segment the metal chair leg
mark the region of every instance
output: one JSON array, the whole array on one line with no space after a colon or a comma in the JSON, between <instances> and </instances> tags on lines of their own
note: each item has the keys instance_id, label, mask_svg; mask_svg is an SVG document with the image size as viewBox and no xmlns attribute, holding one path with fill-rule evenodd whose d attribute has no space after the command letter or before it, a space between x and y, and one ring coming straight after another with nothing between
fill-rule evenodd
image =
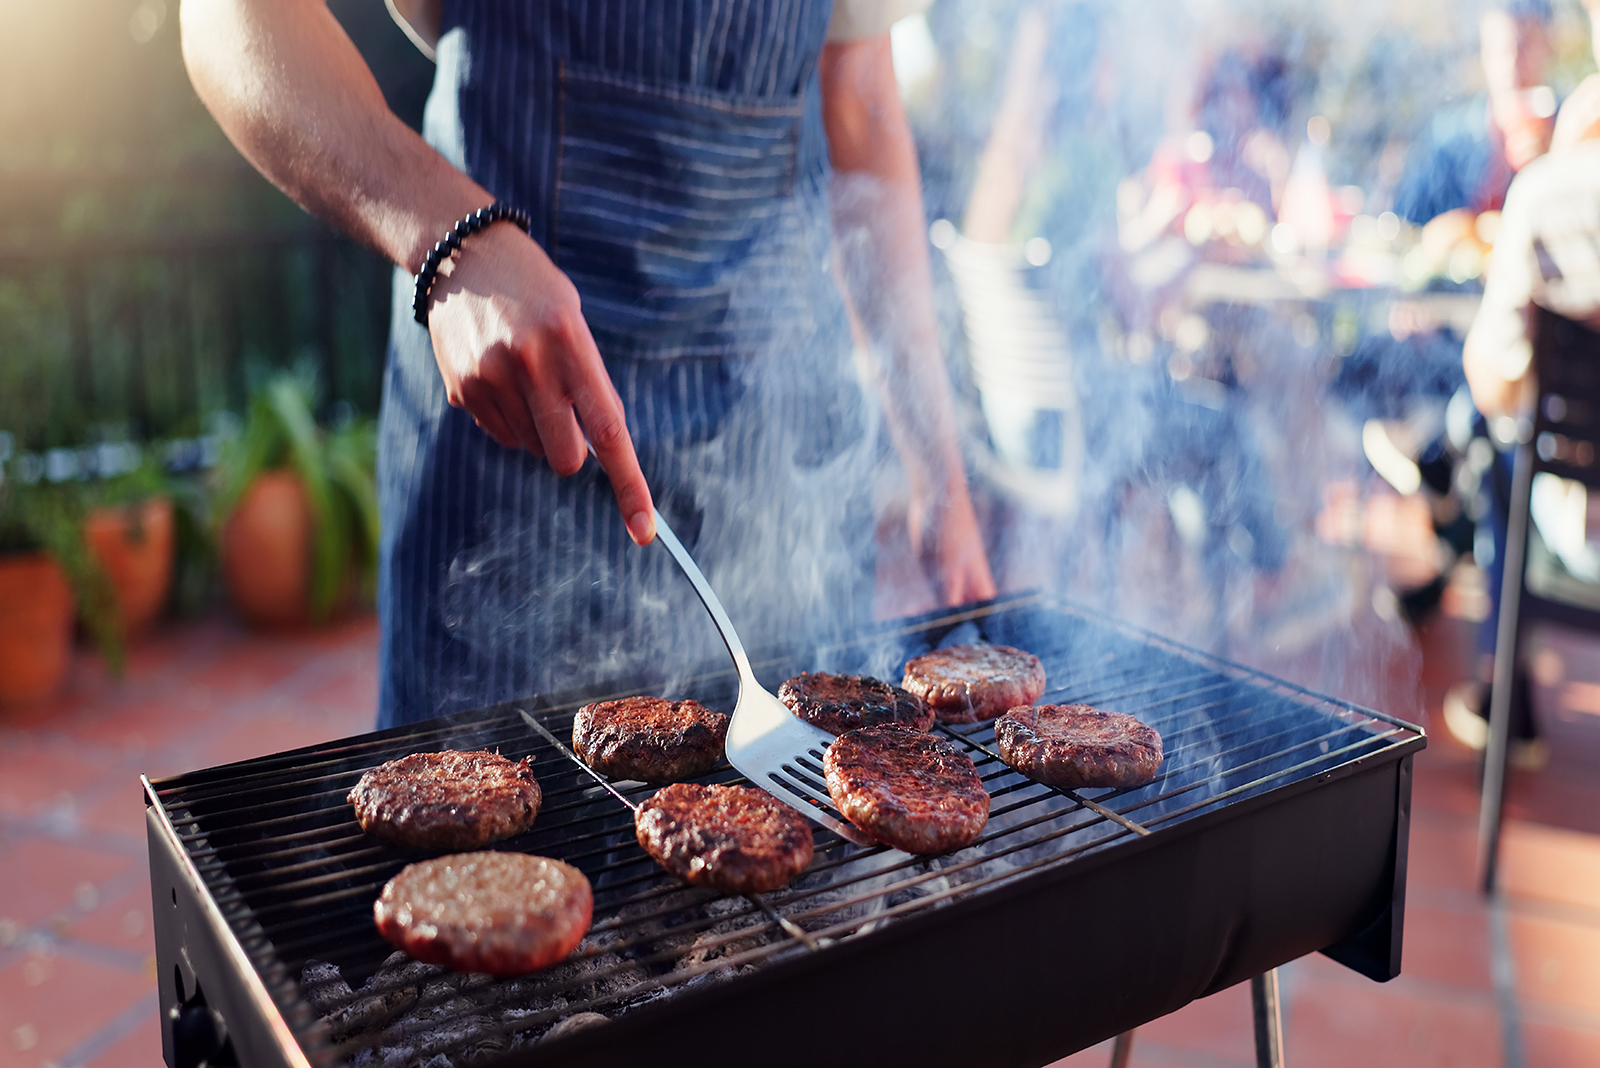
<instances>
[{"instance_id":1,"label":"metal chair leg","mask_svg":"<svg viewBox=\"0 0 1600 1068\"><path fill-rule=\"evenodd\" d=\"M1110 1064L1110 1068L1128 1068L1134 1033L1133 1029L1116 1036L1113 1045Z\"/></svg>"},{"instance_id":2,"label":"metal chair leg","mask_svg":"<svg viewBox=\"0 0 1600 1068\"><path fill-rule=\"evenodd\" d=\"M1530 512L1532 468L1532 447L1526 443L1516 446L1503 576L1499 607L1489 721L1489 734L1484 756L1484 773L1481 799L1478 850L1482 890L1491 895L1495 889L1509 746L1509 732L1514 676L1518 652L1520 602L1523 585Z\"/></svg>"},{"instance_id":3,"label":"metal chair leg","mask_svg":"<svg viewBox=\"0 0 1600 1068\"><path fill-rule=\"evenodd\" d=\"M1279 985L1277 968L1252 978L1251 985L1257 1068L1284 1068L1281 1012L1279 998Z\"/></svg>"}]
</instances>

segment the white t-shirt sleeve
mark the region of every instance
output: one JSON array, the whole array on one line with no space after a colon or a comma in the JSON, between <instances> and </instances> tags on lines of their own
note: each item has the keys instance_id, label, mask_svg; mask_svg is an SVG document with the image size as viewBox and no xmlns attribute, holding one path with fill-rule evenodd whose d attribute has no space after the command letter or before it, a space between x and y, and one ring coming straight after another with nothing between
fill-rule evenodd
<instances>
[{"instance_id":1,"label":"white t-shirt sleeve","mask_svg":"<svg viewBox=\"0 0 1600 1068\"><path fill-rule=\"evenodd\" d=\"M1538 195L1536 173L1531 168L1514 181L1506 201L1480 308L1471 331L1474 346L1506 381L1516 381L1526 373L1531 357L1531 340L1528 332L1533 300L1534 276L1537 268L1530 214Z\"/></svg>"},{"instance_id":2,"label":"white t-shirt sleeve","mask_svg":"<svg viewBox=\"0 0 1600 1068\"><path fill-rule=\"evenodd\" d=\"M827 32L827 41L844 41L859 40L878 36L889 31L890 27L904 17L924 11L931 5L932 0L834 0L834 6Z\"/></svg>"}]
</instances>

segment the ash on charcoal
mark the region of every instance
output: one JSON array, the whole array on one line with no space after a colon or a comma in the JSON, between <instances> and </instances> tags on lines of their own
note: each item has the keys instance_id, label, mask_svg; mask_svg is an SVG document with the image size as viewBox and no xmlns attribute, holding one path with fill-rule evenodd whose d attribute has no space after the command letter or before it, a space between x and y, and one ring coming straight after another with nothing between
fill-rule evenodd
<instances>
[{"instance_id":1,"label":"ash on charcoal","mask_svg":"<svg viewBox=\"0 0 1600 1068\"><path fill-rule=\"evenodd\" d=\"M593 1012L580 1012L561 1020L541 1037L540 1041L553 1040L590 1027L609 1022L609 1018L605 1015Z\"/></svg>"},{"instance_id":2,"label":"ash on charcoal","mask_svg":"<svg viewBox=\"0 0 1600 1068\"><path fill-rule=\"evenodd\" d=\"M305 963L300 980L300 989L317 1014L324 1016L344 1005L348 1004L354 995L338 966L329 963L312 960Z\"/></svg>"},{"instance_id":3,"label":"ash on charcoal","mask_svg":"<svg viewBox=\"0 0 1600 1068\"><path fill-rule=\"evenodd\" d=\"M389 957L360 989L352 992L335 965L311 961L301 973L307 999L317 1008L336 1043L354 1051L350 1062L354 1068L459 1068L533 1042L550 1028L548 1018L579 1005L608 1000L630 1006L651 998L628 994L649 978L645 970L612 954L582 956L535 975L506 979L478 974L459 973L422 963L397 952Z\"/></svg>"}]
</instances>

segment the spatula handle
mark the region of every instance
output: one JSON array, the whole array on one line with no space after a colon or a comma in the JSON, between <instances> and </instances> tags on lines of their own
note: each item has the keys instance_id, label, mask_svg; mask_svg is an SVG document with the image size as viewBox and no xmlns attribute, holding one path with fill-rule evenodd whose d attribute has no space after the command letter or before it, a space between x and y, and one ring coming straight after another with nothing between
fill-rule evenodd
<instances>
[{"instance_id":1,"label":"spatula handle","mask_svg":"<svg viewBox=\"0 0 1600 1068\"><path fill-rule=\"evenodd\" d=\"M688 579L711 616L734 661L742 682L753 681L754 676L741 642L725 610L700 569L659 511L653 507L656 529L656 539L665 546ZM585 444L590 456L599 459L592 444L585 435Z\"/></svg>"},{"instance_id":2,"label":"spatula handle","mask_svg":"<svg viewBox=\"0 0 1600 1068\"><path fill-rule=\"evenodd\" d=\"M697 565L658 510L653 509L656 523L656 539L665 546L688 579L707 610L734 660L742 680L753 679L753 673L740 640L720 601Z\"/></svg>"}]
</instances>

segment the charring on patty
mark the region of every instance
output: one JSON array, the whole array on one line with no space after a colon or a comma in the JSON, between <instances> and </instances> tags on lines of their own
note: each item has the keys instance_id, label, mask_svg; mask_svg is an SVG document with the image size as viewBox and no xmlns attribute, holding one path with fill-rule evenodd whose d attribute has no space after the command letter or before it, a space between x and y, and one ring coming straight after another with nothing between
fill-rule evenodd
<instances>
[{"instance_id":1,"label":"charring on patty","mask_svg":"<svg viewBox=\"0 0 1600 1068\"><path fill-rule=\"evenodd\" d=\"M793 808L764 791L747 786L680 783L662 788L635 812L636 837L639 843L664 869L692 884L735 893L762 892L781 888L810 864L814 852L811 825Z\"/></svg>"},{"instance_id":2,"label":"charring on patty","mask_svg":"<svg viewBox=\"0 0 1600 1068\"><path fill-rule=\"evenodd\" d=\"M577 755L595 770L609 777L655 783L674 782L704 774L722 761L730 717L691 700L673 701L658 697L636 696L584 705L574 718L572 744Z\"/></svg>"},{"instance_id":3,"label":"charring on patty","mask_svg":"<svg viewBox=\"0 0 1600 1068\"><path fill-rule=\"evenodd\" d=\"M1064 789L1096 787L1135 787L1151 782L1165 757L1159 732L1130 715L1100 710L1086 704L1026 706L1013 708L995 722L995 730L999 753L1005 762L1033 780Z\"/></svg>"},{"instance_id":4,"label":"charring on patty","mask_svg":"<svg viewBox=\"0 0 1600 1068\"><path fill-rule=\"evenodd\" d=\"M824 673L803 673L784 682L777 691L778 699L799 718L836 735L856 728L892 723L901 723L925 731L933 724L933 715L918 698L903 689L871 677L839 675Z\"/></svg>"},{"instance_id":5,"label":"charring on patty","mask_svg":"<svg viewBox=\"0 0 1600 1068\"><path fill-rule=\"evenodd\" d=\"M566 958L579 944L592 922L593 898L590 882L577 868L552 858L509 852L476 852L439 857L408 866L385 885L373 908L378 931L386 940L416 959L466 972L515 975L549 967Z\"/></svg>"},{"instance_id":6,"label":"charring on patty","mask_svg":"<svg viewBox=\"0 0 1600 1068\"><path fill-rule=\"evenodd\" d=\"M1044 694L1046 679L1042 664L1035 655L1006 645L964 645L939 649L909 660L901 686L921 700L941 722L968 723L993 718L1018 705L1030 704Z\"/></svg>"},{"instance_id":7,"label":"charring on patty","mask_svg":"<svg viewBox=\"0 0 1600 1068\"><path fill-rule=\"evenodd\" d=\"M448 750L413 754L386 763L365 772L348 795L363 831L398 845L434 849L467 850L520 834L531 827L541 803L541 790L531 768L531 757L515 762L488 751L461 752Z\"/></svg>"},{"instance_id":8,"label":"charring on patty","mask_svg":"<svg viewBox=\"0 0 1600 1068\"><path fill-rule=\"evenodd\" d=\"M838 737L825 753L824 766L830 796L845 818L879 842L914 854L937 854L960 848L974 841L986 825L991 800L971 759L950 741L902 726L889 725L853 730Z\"/></svg>"}]
</instances>

